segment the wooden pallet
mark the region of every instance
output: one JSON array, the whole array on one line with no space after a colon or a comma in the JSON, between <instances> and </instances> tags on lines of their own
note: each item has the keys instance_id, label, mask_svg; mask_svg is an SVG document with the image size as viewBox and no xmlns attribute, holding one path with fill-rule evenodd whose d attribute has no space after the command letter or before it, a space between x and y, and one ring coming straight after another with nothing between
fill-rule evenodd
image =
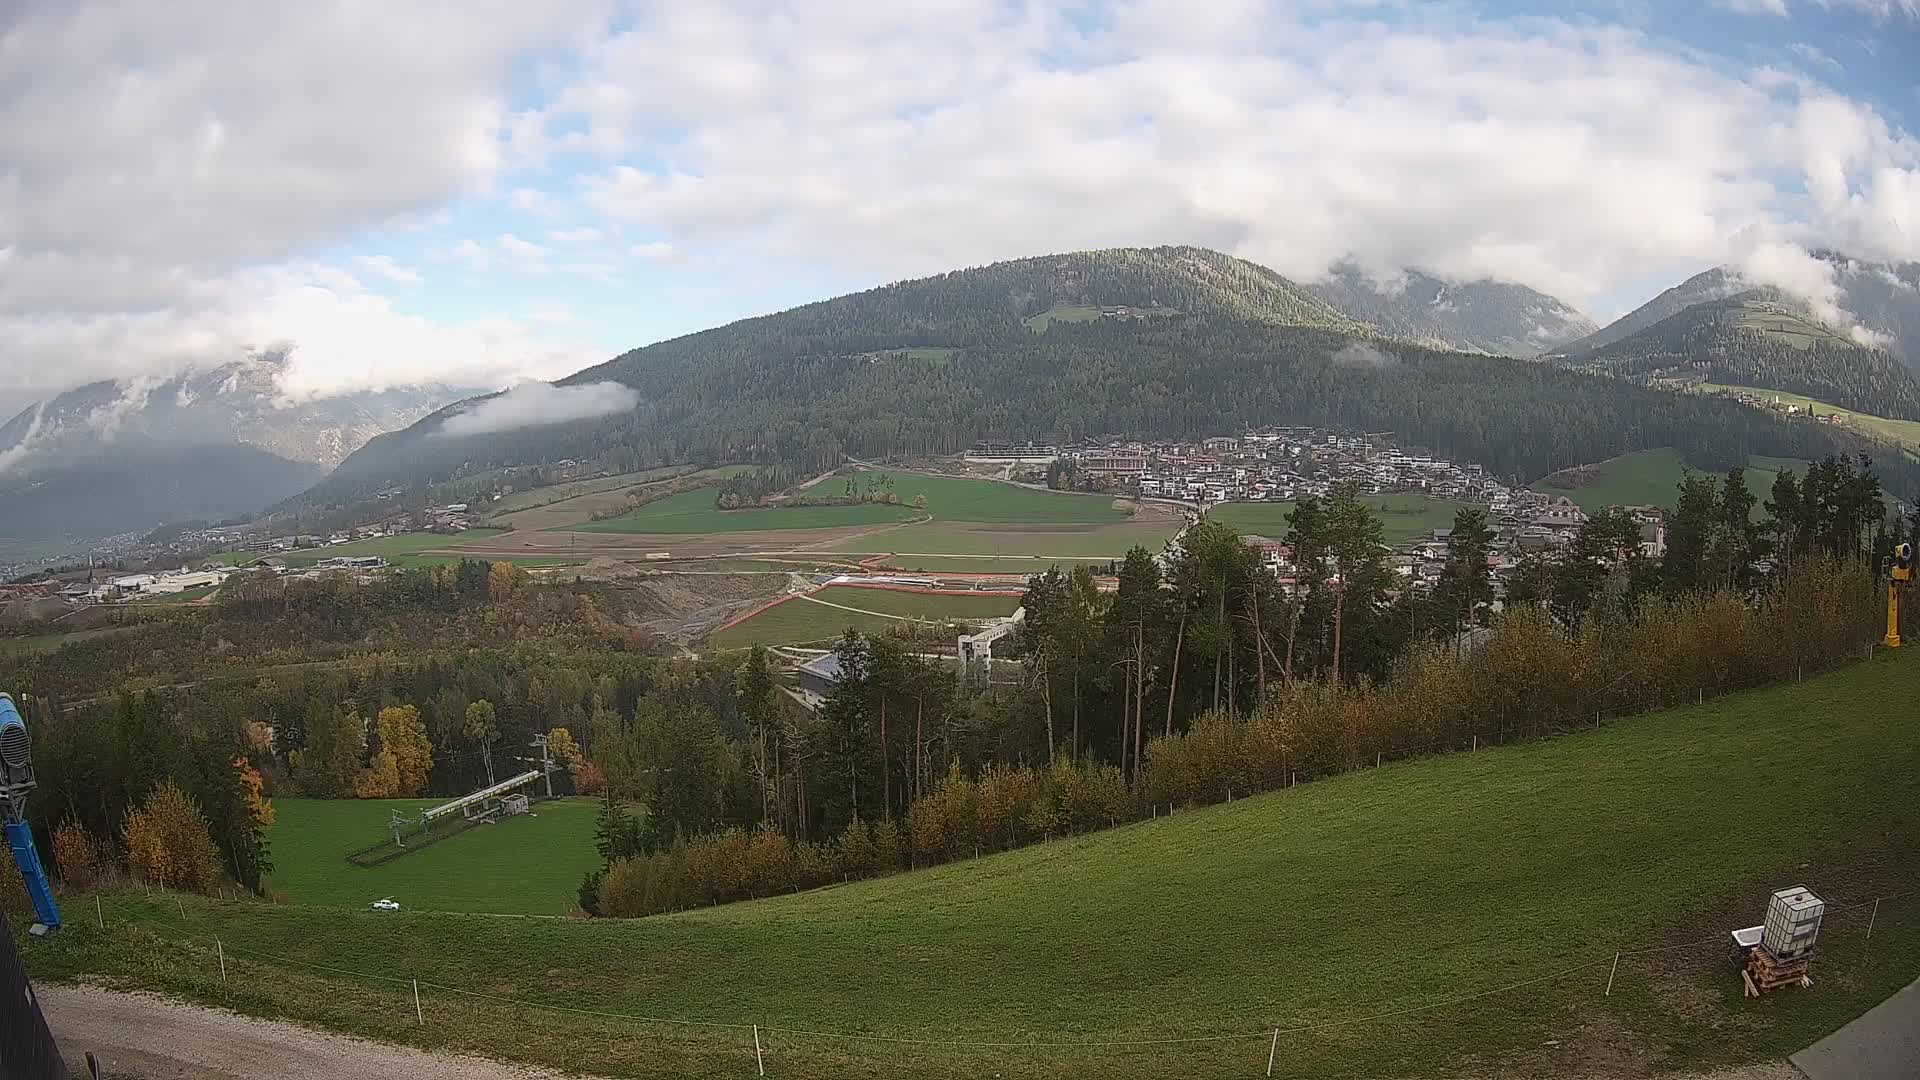
<instances>
[{"instance_id":1,"label":"wooden pallet","mask_svg":"<svg viewBox=\"0 0 1920 1080\"><path fill-rule=\"evenodd\" d=\"M1766 992L1792 985L1812 987L1810 975L1811 956L1783 962L1774 958L1763 946L1750 951L1747 967L1742 972L1746 997L1757 997Z\"/></svg>"}]
</instances>

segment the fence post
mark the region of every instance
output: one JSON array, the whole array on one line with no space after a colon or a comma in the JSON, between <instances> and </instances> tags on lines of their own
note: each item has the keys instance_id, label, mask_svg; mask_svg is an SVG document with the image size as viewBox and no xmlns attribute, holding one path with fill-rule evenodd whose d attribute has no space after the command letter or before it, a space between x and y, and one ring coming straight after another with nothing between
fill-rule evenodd
<instances>
[{"instance_id":1,"label":"fence post","mask_svg":"<svg viewBox=\"0 0 1920 1080\"><path fill-rule=\"evenodd\" d=\"M1382 753L1378 752L1376 754L1376 769L1381 768L1382 757Z\"/></svg>"},{"instance_id":2,"label":"fence post","mask_svg":"<svg viewBox=\"0 0 1920 1080\"><path fill-rule=\"evenodd\" d=\"M753 1029L758 1076L765 1077L763 1050L760 1038L758 1025L754 1024Z\"/></svg>"},{"instance_id":3,"label":"fence post","mask_svg":"<svg viewBox=\"0 0 1920 1080\"><path fill-rule=\"evenodd\" d=\"M1472 743L1471 752L1477 752L1478 744L1478 737L1476 732L1472 738Z\"/></svg>"},{"instance_id":4,"label":"fence post","mask_svg":"<svg viewBox=\"0 0 1920 1080\"><path fill-rule=\"evenodd\" d=\"M178 894L176 894L176 901L180 917L183 922L185 918L183 898Z\"/></svg>"},{"instance_id":5,"label":"fence post","mask_svg":"<svg viewBox=\"0 0 1920 1080\"><path fill-rule=\"evenodd\" d=\"M1610 997L1611 992L1620 959L1620 952L1617 951L1609 976L1606 989L1604 996Z\"/></svg>"},{"instance_id":6,"label":"fence post","mask_svg":"<svg viewBox=\"0 0 1920 1080\"><path fill-rule=\"evenodd\" d=\"M219 959L219 963L222 981L225 983L227 979L226 966L224 960L224 950L219 938L215 937L217 955Z\"/></svg>"},{"instance_id":7,"label":"fence post","mask_svg":"<svg viewBox=\"0 0 1920 1080\"><path fill-rule=\"evenodd\" d=\"M100 898L97 893L95 897L96 903L96 913L99 929L104 930L104 916Z\"/></svg>"},{"instance_id":8,"label":"fence post","mask_svg":"<svg viewBox=\"0 0 1920 1080\"><path fill-rule=\"evenodd\" d=\"M1272 1042L1270 1046L1270 1052L1266 1076L1272 1077L1277 1051L1277 1043L1280 1032L1280 1028L1275 1028L1273 1035Z\"/></svg>"},{"instance_id":9,"label":"fence post","mask_svg":"<svg viewBox=\"0 0 1920 1080\"><path fill-rule=\"evenodd\" d=\"M413 997L416 1008L416 1021L419 1026L424 1026L424 1020L417 978L412 980Z\"/></svg>"}]
</instances>

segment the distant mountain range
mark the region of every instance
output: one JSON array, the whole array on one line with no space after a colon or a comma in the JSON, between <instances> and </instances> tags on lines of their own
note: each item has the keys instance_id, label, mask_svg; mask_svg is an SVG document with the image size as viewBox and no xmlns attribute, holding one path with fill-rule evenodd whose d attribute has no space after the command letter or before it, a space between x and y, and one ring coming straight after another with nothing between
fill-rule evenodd
<instances>
[{"instance_id":1,"label":"distant mountain range","mask_svg":"<svg viewBox=\"0 0 1920 1080\"><path fill-rule=\"evenodd\" d=\"M1552 365L1409 343L1466 331L1415 311L1478 309L1472 341L1485 347L1584 327L1576 312L1535 292L1491 285L1459 294L1514 300L1496 319L1491 299L1461 306L1412 277L1407 296L1385 299L1350 285L1335 298L1246 261L1203 248L1174 247L1079 252L1009 261L876 288L646 346L566 378L547 391L570 405L541 418L502 398L462 403L370 442L289 508L344 505L392 484L412 488L499 466L576 458L624 469L671 463L778 462L806 468L833 467L847 460L950 454L984 438L1068 440L1105 435L1192 436L1237 431L1248 425L1303 424L1393 431L1402 442L1525 478L1635 450L1674 446L1701 468L1725 468L1754 454L1816 458L1858 444L1849 433L1762 416L1728 398L1670 393ZM1918 473L1888 478L1892 488L1920 487ZM1396 330L1371 322L1393 308Z\"/></svg>"},{"instance_id":2,"label":"distant mountain range","mask_svg":"<svg viewBox=\"0 0 1920 1080\"><path fill-rule=\"evenodd\" d=\"M472 393L440 385L349 394L294 403L285 401L279 387L280 366L274 358L257 358L169 377L96 382L26 407L0 428L0 534L17 538L89 537L150 528L167 521L218 519L257 510L309 486L374 435L411 424L444 403Z\"/></svg>"},{"instance_id":3,"label":"distant mountain range","mask_svg":"<svg viewBox=\"0 0 1920 1080\"><path fill-rule=\"evenodd\" d=\"M1593 333L1599 328L1593 320L1567 303L1524 286L1485 279L1468 282L1448 282L1411 268L1385 283L1377 281L1349 262L1335 267L1325 280L1307 285L1310 292L1343 314L1393 337L1432 347L1519 357L1532 357Z\"/></svg>"}]
</instances>

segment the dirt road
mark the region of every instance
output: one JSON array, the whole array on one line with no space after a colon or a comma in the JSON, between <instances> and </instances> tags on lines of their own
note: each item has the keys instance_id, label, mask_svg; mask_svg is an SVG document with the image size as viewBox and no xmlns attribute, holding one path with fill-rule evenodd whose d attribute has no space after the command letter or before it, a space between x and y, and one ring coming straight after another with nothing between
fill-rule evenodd
<instances>
[{"instance_id":1,"label":"dirt road","mask_svg":"<svg viewBox=\"0 0 1920 1080\"><path fill-rule=\"evenodd\" d=\"M180 1004L156 996L121 993L82 987L47 985L35 989L69 1068L84 1076L85 1051L93 1051L109 1077L145 1080L256 1080L265 1076L290 1080L385 1080L394 1076L418 1080L557 1080L559 1075L461 1055L431 1053L331 1034L289 1024L254 1019L219 1010Z\"/></svg>"}]
</instances>

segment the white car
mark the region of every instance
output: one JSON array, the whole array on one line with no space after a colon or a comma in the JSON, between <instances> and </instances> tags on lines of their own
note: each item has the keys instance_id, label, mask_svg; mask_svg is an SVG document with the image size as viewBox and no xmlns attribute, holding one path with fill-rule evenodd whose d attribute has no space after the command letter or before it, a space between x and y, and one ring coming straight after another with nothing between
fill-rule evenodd
<instances>
[{"instance_id":1,"label":"white car","mask_svg":"<svg viewBox=\"0 0 1920 1080\"><path fill-rule=\"evenodd\" d=\"M389 897L372 902L371 907L374 910L385 911L396 911L400 910L401 906L397 901Z\"/></svg>"}]
</instances>

